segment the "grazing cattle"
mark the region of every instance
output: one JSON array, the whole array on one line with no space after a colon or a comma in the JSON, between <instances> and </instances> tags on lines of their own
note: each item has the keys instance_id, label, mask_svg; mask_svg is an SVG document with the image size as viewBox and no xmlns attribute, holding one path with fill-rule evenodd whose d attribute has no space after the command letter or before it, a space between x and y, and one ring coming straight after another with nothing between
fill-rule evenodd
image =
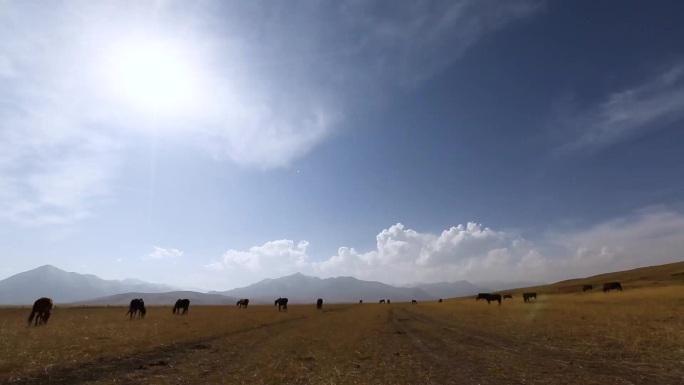
<instances>
[{"instance_id":1,"label":"grazing cattle","mask_svg":"<svg viewBox=\"0 0 684 385\"><path fill-rule=\"evenodd\" d=\"M363 300L359 300L359 304L362 304L363 302Z\"/></svg>"},{"instance_id":2,"label":"grazing cattle","mask_svg":"<svg viewBox=\"0 0 684 385\"><path fill-rule=\"evenodd\" d=\"M617 290L622 291L622 288L621 283L616 281L617 282L609 282L604 284L603 287L603 292L608 292L612 290Z\"/></svg>"},{"instance_id":3,"label":"grazing cattle","mask_svg":"<svg viewBox=\"0 0 684 385\"><path fill-rule=\"evenodd\" d=\"M417 301L416 300L412 300L412 304L417 304Z\"/></svg>"},{"instance_id":4,"label":"grazing cattle","mask_svg":"<svg viewBox=\"0 0 684 385\"><path fill-rule=\"evenodd\" d=\"M590 291L594 290L593 289L593 286L591 285L583 285L583 292Z\"/></svg>"},{"instance_id":5,"label":"grazing cattle","mask_svg":"<svg viewBox=\"0 0 684 385\"><path fill-rule=\"evenodd\" d=\"M181 314L181 308L182 310L182 314L187 314L189 307L190 303L190 299L178 299L175 304L173 310L173 314L177 314L175 313Z\"/></svg>"},{"instance_id":6,"label":"grazing cattle","mask_svg":"<svg viewBox=\"0 0 684 385\"><path fill-rule=\"evenodd\" d=\"M53 303L52 299L46 297L42 297L35 301L32 310L28 319L28 326L30 326L35 316L35 321L34 326L41 324L46 324L49 318L53 307Z\"/></svg>"},{"instance_id":7,"label":"grazing cattle","mask_svg":"<svg viewBox=\"0 0 684 385\"><path fill-rule=\"evenodd\" d=\"M533 298L536 302L537 294L536 292L529 292L527 293L523 293L523 299L525 303L527 303L531 301Z\"/></svg>"},{"instance_id":8,"label":"grazing cattle","mask_svg":"<svg viewBox=\"0 0 684 385\"><path fill-rule=\"evenodd\" d=\"M383 304L387 302L383 299L382 298L379 302L379 304Z\"/></svg>"},{"instance_id":9,"label":"grazing cattle","mask_svg":"<svg viewBox=\"0 0 684 385\"><path fill-rule=\"evenodd\" d=\"M503 299L513 299L513 296L510 294L504 294L503 297Z\"/></svg>"},{"instance_id":10,"label":"grazing cattle","mask_svg":"<svg viewBox=\"0 0 684 385\"><path fill-rule=\"evenodd\" d=\"M479 293L477 297L476 296L476 301L482 299L486 300L489 305L492 301L496 301L501 305L502 298L500 294L483 293Z\"/></svg>"},{"instance_id":11,"label":"grazing cattle","mask_svg":"<svg viewBox=\"0 0 684 385\"><path fill-rule=\"evenodd\" d=\"M146 312L143 299L139 298L140 299L135 299L131 300L128 312L127 311L126 315L130 314L131 321L133 317L137 314L139 318L145 318Z\"/></svg>"},{"instance_id":12,"label":"grazing cattle","mask_svg":"<svg viewBox=\"0 0 684 385\"><path fill-rule=\"evenodd\" d=\"M438 301L440 303L444 302L442 301L444 300L440 298Z\"/></svg>"},{"instance_id":13,"label":"grazing cattle","mask_svg":"<svg viewBox=\"0 0 684 385\"><path fill-rule=\"evenodd\" d=\"M249 299L239 299L241 300L237 301L237 306L241 308L245 308L246 309L249 303Z\"/></svg>"},{"instance_id":14,"label":"grazing cattle","mask_svg":"<svg viewBox=\"0 0 684 385\"><path fill-rule=\"evenodd\" d=\"M287 312L287 308L288 298L279 298L274 302L274 306L278 305L278 307L279 313L283 308L285 312Z\"/></svg>"},{"instance_id":15,"label":"grazing cattle","mask_svg":"<svg viewBox=\"0 0 684 385\"><path fill-rule=\"evenodd\" d=\"M317 309L322 309L323 301L320 297L318 300L317 298L316 305Z\"/></svg>"}]
</instances>

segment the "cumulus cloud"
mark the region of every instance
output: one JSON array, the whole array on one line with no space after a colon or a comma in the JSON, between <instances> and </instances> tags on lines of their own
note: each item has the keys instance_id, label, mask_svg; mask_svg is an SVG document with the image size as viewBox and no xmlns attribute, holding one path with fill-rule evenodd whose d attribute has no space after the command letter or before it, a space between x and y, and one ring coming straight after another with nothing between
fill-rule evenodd
<instances>
[{"instance_id":1,"label":"cumulus cloud","mask_svg":"<svg viewBox=\"0 0 684 385\"><path fill-rule=\"evenodd\" d=\"M636 86L613 93L609 95L597 105L582 111L570 111L558 118L558 125L575 135L569 143L559 149L563 152L592 148L601 148L609 146L621 140L640 135L648 131L661 128L665 125L684 118L684 64L678 64Z\"/></svg>"},{"instance_id":2,"label":"cumulus cloud","mask_svg":"<svg viewBox=\"0 0 684 385\"><path fill-rule=\"evenodd\" d=\"M157 246L153 246L153 251L146 257L153 259L160 259L175 258L183 256L184 252L180 250L172 248L162 248Z\"/></svg>"},{"instance_id":3,"label":"cumulus cloud","mask_svg":"<svg viewBox=\"0 0 684 385\"><path fill-rule=\"evenodd\" d=\"M220 261L214 261L204 267L211 269L220 269L224 266L251 271L260 271L267 270L275 272L282 271L286 271L307 268L309 262L306 250L309 245L308 241L300 241L297 245L291 240L277 240L268 242L261 246L257 246L251 247L248 251L228 250L222 257Z\"/></svg>"},{"instance_id":4,"label":"cumulus cloud","mask_svg":"<svg viewBox=\"0 0 684 385\"><path fill-rule=\"evenodd\" d=\"M183 145L192 145L215 156L248 167L267 168L286 167L330 137L347 114L391 97L395 88L415 85L456 61L483 36L538 12L539 0L511 0L504 3L479 0L454 1L422 1L385 4L352 1L284 4L256 1L186 3L166 2L103 2L77 1L61 4L5 1L0 19L0 219L24 225L67 225L94 215L96 206L113 197L111 188L130 149L142 137L166 133L177 135ZM189 97L169 108L158 107L158 100L136 100L130 95L145 94L168 98L152 90L122 90L117 88L137 81L122 82L116 64L131 58L125 52L154 52L159 46L170 51L178 71L189 70L183 84Z\"/></svg>"},{"instance_id":5,"label":"cumulus cloud","mask_svg":"<svg viewBox=\"0 0 684 385\"><path fill-rule=\"evenodd\" d=\"M275 276L299 271L324 277L345 275L395 284L465 280L510 282L517 281L553 281L657 264L680 261L684 247L684 216L677 212L654 208L636 211L630 216L619 218L571 233L553 233L541 234L534 240L528 240L515 233L496 231L473 222L451 227L440 234L420 233L399 223L381 231L377 236L376 249L362 253L351 247L340 247L334 256L321 260L315 260L306 253L307 242L301 242L297 248L292 241L284 240L267 243L244 252L231 250L224 255L223 260L214 262L206 268L237 267L259 273L263 276Z\"/></svg>"}]
</instances>

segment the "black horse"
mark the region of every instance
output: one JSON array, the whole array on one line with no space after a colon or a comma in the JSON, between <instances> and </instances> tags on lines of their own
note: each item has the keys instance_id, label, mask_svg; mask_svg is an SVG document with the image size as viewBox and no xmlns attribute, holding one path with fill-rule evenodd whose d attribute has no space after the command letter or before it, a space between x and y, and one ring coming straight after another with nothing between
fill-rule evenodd
<instances>
[{"instance_id":1,"label":"black horse","mask_svg":"<svg viewBox=\"0 0 684 385\"><path fill-rule=\"evenodd\" d=\"M246 309L249 303L249 299L239 299L241 300L237 301L237 306L241 308L245 308Z\"/></svg>"},{"instance_id":2,"label":"black horse","mask_svg":"<svg viewBox=\"0 0 684 385\"><path fill-rule=\"evenodd\" d=\"M536 292L526 292L528 293L523 293L523 299L525 303L527 303L531 301L533 298L536 302L537 294Z\"/></svg>"},{"instance_id":3,"label":"black horse","mask_svg":"<svg viewBox=\"0 0 684 385\"><path fill-rule=\"evenodd\" d=\"M593 285L583 285L583 292L590 291L594 290L593 289Z\"/></svg>"},{"instance_id":4,"label":"black horse","mask_svg":"<svg viewBox=\"0 0 684 385\"><path fill-rule=\"evenodd\" d=\"M319 299L317 299L316 305L317 309L321 310L323 305L323 301L320 297Z\"/></svg>"},{"instance_id":5,"label":"black horse","mask_svg":"<svg viewBox=\"0 0 684 385\"><path fill-rule=\"evenodd\" d=\"M382 298L379 302L379 304L383 304L387 302L383 299Z\"/></svg>"},{"instance_id":6,"label":"black horse","mask_svg":"<svg viewBox=\"0 0 684 385\"><path fill-rule=\"evenodd\" d=\"M130 314L130 319L134 319L132 318L137 314L139 318L145 318L146 312L144 302L142 298L138 298L140 299L135 299L131 300L128 312L127 311L126 315Z\"/></svg>"},{"instance_id":7,"label":"black horse","mask_svg":"<svg viewBox=\"0 0 684 385\"><path fill-rule=\"evenodd\" d=\"M181 308L182 310L182 314L187 314L190 304L190 300L188 299L178 299L175 304L173 310L173 314L177 314L175 313L181 314Z\"/></svg>"},{"instance_id":8,"label":"black horse","mask_svg":"<svg viewBox=\"0 0 684 385\"><path fill-rule=\"evenodd\" d=\"M444 302L442 301L444 300L440 298L438 301L440 303Z\"/></svg>"},{"instance_id":9,"label":"black horse","mask_svg":"<svg viewBox=\"0 0 684 385\"><path fill-rule=\"evenodd\" d=\"M390 299L387 299L386 302L388 304L392 303L391 302Z\"/></svg>"},{"instance_id":10,"label":"black horse","mask_svg":"<svg viewBox=\"0 0 684 385\"><path fill-rule=\"evenodd\" d=\"M501 304L502 298L500 294L483 293L479 293L476 298L476 301L482 299L486 300L489 305L492 301L497 301L500 306Z\"/></svg>"},{"instance_id":11,"label":"black horse","mask_svg":"<svg viewBox=\"0 0 684 385\"><path fill-rule=\"evenodd\" d=\"M418 302L414 299L413 301L412 299L412 304L417 304Z\"/></svg>"},{"instance_id":12,"label":"black horse","mask_svg":"<svg viewBox=\"0 0 684 385\"><path fill-rule=\"evenodd\" d=\"M622 291L622 288L621 283L616 281L617 282L609 282L604 284L603 287L603 292L608 292L612 290L617 290Z\"/></svg>"},{"instance_id":13,"label":"black horse","mask_svg":"<svg viewBox=\"0 0 684 385\"><path fill-rule=\"evenodd\" d=\"M46 297L42 297L35 301L32 310L28 319L28 326L30 326L35 316L35 321L34 326L47 323L51 313L51 309L53 308L53 303L52 299Z\"/></svg>"},{"instance_id":14,"label":"black horse","mask_svg":"<svg viewBox=\"0 0 684 385\"><path fill-rule=\"evenodd\" d=\"M514 297L510 294L504 294L503 297L503 299L511 299Z\"/></svg>"},{"instance_id":15,"label":"black horse","mask_svg":"<svg viewBox=\"0 0 684 385\"><path fill-rule=\"evenodd\" d=\"M359 304L362 304L363 302L363 300L359 300Z\"/></svg>"},{"instance_id":16,"label":"black horse","mask_svg":"<svg viewBox=\"0 0 684 385\"><path fill-rule=\"evenodd\" d=\"M274 302L274 306L278 305L278 307L279 313L283 308L287 313L287 310L288 298L279 298Z\"/></svg>"}]
</instances>

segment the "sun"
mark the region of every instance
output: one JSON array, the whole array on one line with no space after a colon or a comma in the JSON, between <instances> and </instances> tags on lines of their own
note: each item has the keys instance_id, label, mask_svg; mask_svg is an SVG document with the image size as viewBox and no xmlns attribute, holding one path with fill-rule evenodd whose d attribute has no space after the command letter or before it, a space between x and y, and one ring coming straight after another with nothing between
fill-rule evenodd
<instances>
[{"instance_id":1,"label":"sun","mask_svg":"<svg viewBox=\"0 0 684 385\"><path fill-rule=\"evenodd\" d=\"M156 113L177 110L186 108L196 98L197 84L196 70L192 64L191 55L177 45L166 42L158 42L143 41L122 44L114 48L108 62L108 75L110 87L116 96L126 102L138 108L151 109Z\"/></svg>"}]
</instances>

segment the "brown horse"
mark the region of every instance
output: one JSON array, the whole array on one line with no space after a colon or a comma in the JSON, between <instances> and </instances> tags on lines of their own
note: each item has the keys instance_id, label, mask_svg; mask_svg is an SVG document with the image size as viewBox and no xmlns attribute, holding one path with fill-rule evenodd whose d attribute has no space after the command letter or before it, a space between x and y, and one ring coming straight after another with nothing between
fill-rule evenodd
<instances>
[{"instance_id":1,"label":"brown horse","mask_svg":"<svg viewBox=\"0 0 684 385\"><path fill-rule=\"evenodd\" d=\"M604 292L608 292L612 290L617 290L622 291L622 288L621 283L616 281L617 282L609 282L604 284L603 286L603 290Z\"/></svg>"},{"instance_id":2,"label":"brown horse","mask_svg":"<svg viewBox=\"0 0 684 385\"><path fill-rule=\"evenodd\" d=\"M47 323L51 313L51 309L53 308L53 303L52 299L46 297L42 297L35 301L32 310L28 319L28 326L30 326L35 316L35 322L34 326L37 326L39 324L45 324Z\"/></svg>"},{"instance_id":3,"label":"brown horse","mask_svg":"<svg viewBox=\"0 0 684 385\"><path fill-rule=\"evenodd\" d=\"M504 294L503 297L503 299L513 299L513 296L510 294Z\"/></svg>"},{"instance_id":4,"label":"brown horse","mask_svg":"<svg viewBox=\"0 0 684 385\"><path fill-rule=\"evenodd\" d=\"M239 299L241 300L237 301L237 306L241 308L247 308L247 307L249 303L249 299Z\"/></svg>"},{"instance_id":5,"label":"brown horse","mask_svg":"<svg viewBox=\"0 0 684 385\"><path fill-rule=\"evenodd\" d=\"M536 302L537 297L537 293L535 292L526 292L528 293L523 293L523 299L525 303L531 302L531 301L533 298Z\"/></svg>"}]
</instances>

